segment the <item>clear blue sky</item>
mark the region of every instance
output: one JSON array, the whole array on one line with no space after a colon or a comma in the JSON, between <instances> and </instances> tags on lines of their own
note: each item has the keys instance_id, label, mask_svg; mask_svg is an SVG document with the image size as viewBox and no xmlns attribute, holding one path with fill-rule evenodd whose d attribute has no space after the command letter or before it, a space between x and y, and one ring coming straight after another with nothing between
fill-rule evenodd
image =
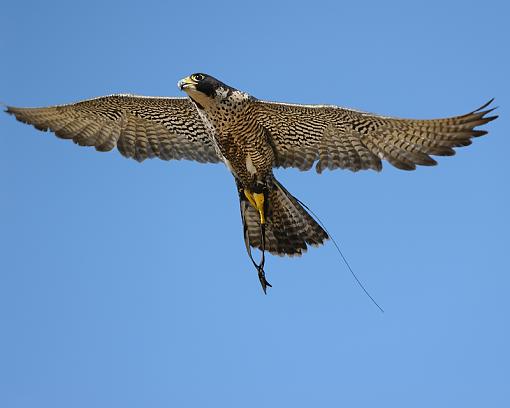
<instances>
[{"instance_id":1,"label":"clear blue sky","mask_svg":"<svg viewBox=\"0 0 510 408\"><path fill-rule=\"evenodd\" d=\"M510 407L509 192L508 153L510 149L509 8L505 2L391 2L312 2L308 5L260 1L239 5L210 2L7 2L2 5L0 17L0 101L17 106L43 106L119 92L153 95L180 95L175 82L192 72L204 71L259 98L295 102L336 104L389 115L426 118L466 113L495 96L501 118L485 127L491 132L451 158L439 158L439 166L406 173L386 166L381 173L277 171L277 175L287 188L319 214L342 247L355 270L387 312L381 315L359 289L330 244L296 259L269 258L266 269L273 287L265 297L244 249L236 191L230 173L221 165L202 165L189 162L131 161L114 152L101 153L61 140L0 114L0 323L0 406L8 408L173 407Z\"/></svg>"}]
</instances>

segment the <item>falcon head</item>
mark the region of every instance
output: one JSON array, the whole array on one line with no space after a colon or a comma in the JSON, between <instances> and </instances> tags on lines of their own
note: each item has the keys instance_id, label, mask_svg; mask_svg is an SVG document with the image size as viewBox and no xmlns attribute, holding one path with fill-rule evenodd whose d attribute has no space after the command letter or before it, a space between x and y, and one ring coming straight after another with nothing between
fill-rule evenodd
<instances>
[{"instance_id":1,"label":"falcon head","mask_svg":"<svg viewBox=\"0 0 510 408\"><path fill-rule=\"evenodd\" d=\"M217 104L230 96L235 89L223 83L212 76L202 73L195 73L179 81L177 85L183 91L187 93L190 98L194 101L198 108L202 109L213 104Z\"/></svg>"}]
</instances>

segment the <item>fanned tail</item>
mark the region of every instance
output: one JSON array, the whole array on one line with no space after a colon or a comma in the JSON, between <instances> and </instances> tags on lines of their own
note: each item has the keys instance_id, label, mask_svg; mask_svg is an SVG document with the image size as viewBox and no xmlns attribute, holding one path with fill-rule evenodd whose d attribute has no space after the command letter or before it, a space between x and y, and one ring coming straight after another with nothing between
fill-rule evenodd
<instances>
[{"instance_id":1,"label":"fanned tail","mask_svg":"<svg viewBox=\"0 0 510 408\"><path fill-rule=\"evenodd\" d=\"M273 254L283 256L299 256L306 252L308 246L321 246L329 237L326 232L291 194L273 177L267 187L267 197L266 222L264 230L265 236L265 242L262 241L260 218L258 211L248 201L243 193L243 189L238 182L238 187L243 225L244 239L249 253L251 247L267 251Z\"/></svg>"}]
</instances>

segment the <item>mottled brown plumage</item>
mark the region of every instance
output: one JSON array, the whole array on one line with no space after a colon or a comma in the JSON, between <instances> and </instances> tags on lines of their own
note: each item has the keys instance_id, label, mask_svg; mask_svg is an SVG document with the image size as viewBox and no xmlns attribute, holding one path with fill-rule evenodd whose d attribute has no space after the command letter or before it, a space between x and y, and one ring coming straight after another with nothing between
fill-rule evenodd
<instances>
[{"instance_id":1,"label":"mottled brown plumage","mask_svg":"<svg viewBox=\"0 0 510 408\"><path fill-rule=\"evenodd\" d=\"M354 171L365 169L382 170L381 158L386 160L399 169L414 170L418 164L428 166L438 164L429 155L450 156L455 154L453 148L470 145L472 138L485 135L486 131L473 129L498 117L486 115L494 109L484 110L492 101L465 115L442 119L422 120L391 118L333 106L321 105L299 105L260 101L254 102L254 119L271 133L277 154L276 166L287 167L296 167L302 170L309 170L316 161L316 170L320 173L326 168L331 170L342 168Z\"/></svg>"},{"instance_id":2,"label":"mottled brown plumage","mask_svg":"<svg viewBox=\"0 0 510 408\"><path fill-rule=\"evenodd\" d=\"M356 171L364 169L382 170L382 159L400 169L414 170L418 164L428 166L438 164L431 156L449 156L455 153L454 148L471 144L471 139L488 133L475 128L497 118L488 114L494 109L486 109L492 101L465 115L442 119L418 120L392 118L328 105L301 105L262 101L235 89L205 74L193 74L178 83L190 98L149 97L128 95L111 95L67 105L38 108L7 107L7 112L41 130L51 130L58 136L84 146L93 146L100 151L108 151L116 146L123 155L141 161L147 158L158 157L165 160L184 159L213 163L223 161L234 175L239 193L245 241L251 258L250 246L279 255L301 255L309 245L318 246L328 239L327 233L315 221L302 206L274 177L272 169L276 167L293 167L308 171L314 164L317 172L341 168ZM268 284L264 277L263 261L257 266L264 292Z\"/></svg>"},{"instance_id":3,"label":"mottled brown plumage","mask_svg":"<svg viewBox=\"0 0 510 408\"><path fill-rule=\"evenodd\" d=\"M157 157L165 160L180 159L194 160L200 162L220 162L213 144L192 102L187 98L172 98L125 95L110 95L65 105L40 108L25 108L7 107L7 113L13 114L20 121L30 124L43 131L50 130L62 139L71 139L77 144L83 146L93 146L99 151L109 151L116 147L125 156L140 161L150 158Z\"/></svg>"}]
</instances>

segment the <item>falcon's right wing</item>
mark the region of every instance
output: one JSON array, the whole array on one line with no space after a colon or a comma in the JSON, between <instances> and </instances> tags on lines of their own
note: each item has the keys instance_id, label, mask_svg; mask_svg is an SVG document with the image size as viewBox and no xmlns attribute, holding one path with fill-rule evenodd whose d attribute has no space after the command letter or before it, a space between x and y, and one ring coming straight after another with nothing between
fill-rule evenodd
<instances>
[{"instance_id":1,"label":"falcon's right wing","mask_svg":"<svg viewBox=\"0 0 510 408\"><path fill-rule=\"evenodd\" d=\"M15 116L19 121L33 125L40 130L52 130L59 138L70 139L81 146L93 146L99 151L109 151L116 146L124 156L141 161L147 158L158 157L165 160L178 159L186 159L201 162L220 162L215 149L196 110L188 98L151 97L119 94L86 100L72 104L38 108L21 108L8 106L6 112Z\"/></svg>"}]
</instances>

